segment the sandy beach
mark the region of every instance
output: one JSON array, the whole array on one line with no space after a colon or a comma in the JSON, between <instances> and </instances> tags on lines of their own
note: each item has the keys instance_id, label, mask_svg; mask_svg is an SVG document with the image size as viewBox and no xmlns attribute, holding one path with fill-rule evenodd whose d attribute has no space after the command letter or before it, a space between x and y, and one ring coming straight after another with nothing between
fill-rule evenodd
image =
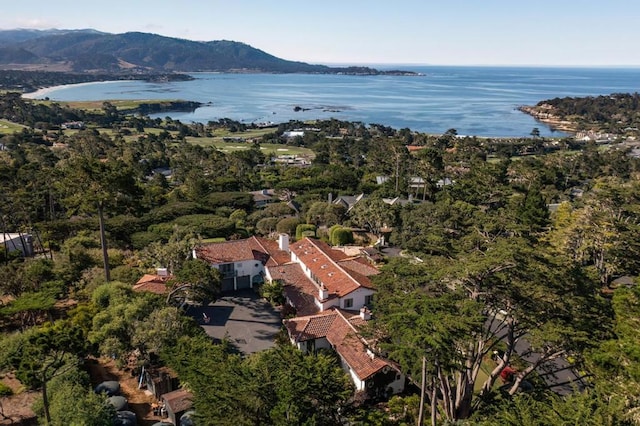
<instances>
[{"instance_id":1,"label":"sandy beach","mask_svg":"<svg viewBox=\"0 0 640 426\"><path fill-rule=\"evenodd\" d=\"M87 82L72 84L60 85L47 87L39 89L34 92L25 93L21 96L28 99L42 99L46 97L51 93L62 88L71 87L78 87L96 84L105 84L109 83L120 82L116 80L111 81L99 81Z\"/></svg>"}]
</instances>

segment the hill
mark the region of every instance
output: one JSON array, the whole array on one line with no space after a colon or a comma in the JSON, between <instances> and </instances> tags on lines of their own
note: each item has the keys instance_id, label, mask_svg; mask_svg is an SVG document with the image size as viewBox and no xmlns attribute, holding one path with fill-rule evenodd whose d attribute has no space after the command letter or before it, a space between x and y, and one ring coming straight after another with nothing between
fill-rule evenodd
<instances>
[{"instance_id":1,"label":"hill","mask_svg":"<svg viewBox=\"0 0 640 426\"><path fill-rule=\"evenodd\" d=\"M202 42L168 37L155 34L136 32L117 34L102 33L94 30L76 30L72 31L58 30L37 31L31 30L0 31L0 67L6 69L51 69L86 73L147 72L257 72L290 73L338 73L372 75L387 73L366 67L355 67L337 68L282 59L240 42L223 40ZM411 75L411 72L393 71L389 73Z\"/></svg>"}]
</instances>

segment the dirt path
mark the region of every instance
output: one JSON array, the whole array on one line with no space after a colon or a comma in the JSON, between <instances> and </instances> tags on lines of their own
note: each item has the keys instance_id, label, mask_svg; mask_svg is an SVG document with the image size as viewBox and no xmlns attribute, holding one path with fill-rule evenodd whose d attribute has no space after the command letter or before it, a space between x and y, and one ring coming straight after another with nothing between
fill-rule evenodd
<instances>
[{"instance_id":1,"label":"dirt path","mask_svg":"<svg viewBox=\"0 0 640 426\"><path fill-rule=\"evenodd\" d=\"M128 371L124 371L117 368L114 361L106 358L97 359L89 359L87 364L94 386L106 380L114 380L120 382L121 394L128 400L129 409L136 414L139 426L151 426L155 423L161 421L161 417L154 415L151 406L155 401L155 397L144 390L138 388L138 377L133 375Z\"/></svg>"},{"instance_id":2,"label":"dirt path","mask_svg":"<svg viewBox=\"0 0 640 426\"><path fill-rule=\"evenodd\" d=\"M21 383L12 374L8 374L3 377L1 381L12 389L14 395L0 398L0 425L37 425L37 420L31 407L35 401L39 396L39 392L25 391Z\"/></svg>"}]
</instances>

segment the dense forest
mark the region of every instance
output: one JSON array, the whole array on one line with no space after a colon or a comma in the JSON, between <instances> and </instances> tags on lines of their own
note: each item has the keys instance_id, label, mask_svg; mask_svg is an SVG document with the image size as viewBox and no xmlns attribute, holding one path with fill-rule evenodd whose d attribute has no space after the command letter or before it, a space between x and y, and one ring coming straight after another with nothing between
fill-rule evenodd
<instances>
[{"instance_id":1,"label":"dense forest","mask_svg":"<svg viewBox=\"0 0 640 426\"><path fill-rule=\"evenodd\" d=\"M576 143L572 138L551 141L536 137L512 140L459 137L454 128L442 135L427 135L380 125L330 120L312 123L289 122L270 129L247 143L246 149L227 153L206 142L216 133L246 131L248 126L229 120L189 124L121 112L106 102L99 111L74 110L59 104L24 100L14 93L0 95L0 118L24 127L0 136L0 226L4 232L34 233L37 256L25 258L7 250L0 253L1 328L0 369L40 395L33 408L42 424L116 425L113 408L93 391L87 366L90 360L108 358L125 367L169 366L193 393L197 425L339 425L411 425L421 420L420 389L425 389L424 423L484 425L640 425L640 371L638 317L640 310L640 162L621 144ZM177 278L168 285L188 284L189 299L206 303L219 296L220 276L189 254L202 241L288 233L293 240L301 228L328 242L375 243L382 235L404 254L387 260L373 281L377 290L371 325L364 331L408 375L411 384L406 393L386 401L373 401L355 393L333 354L304 355L283 339L272 349L248 356L240 356L230 342L213 343L192 318L183 314L178 292L165 297L132 291L132 285L144 274L166 266ZM314 150L312 163L302 168L279 162L259 148L267 142ZM554 391L554 368L571 369L579 378L572 393ZM278 199L265 207L256 207L251 191L272 188ZM350 210L328 201L342 195L367 195ZM337 224L342 229L363 231L347 236L331 231ZM85 128L68 130L62 124L82 120ZM285 137L286 130L305 129L303 136ZM2 395L21 392L0 384ZM397 197L405 202L390 204L384 200Z\"/></svg>"}]
</instances>

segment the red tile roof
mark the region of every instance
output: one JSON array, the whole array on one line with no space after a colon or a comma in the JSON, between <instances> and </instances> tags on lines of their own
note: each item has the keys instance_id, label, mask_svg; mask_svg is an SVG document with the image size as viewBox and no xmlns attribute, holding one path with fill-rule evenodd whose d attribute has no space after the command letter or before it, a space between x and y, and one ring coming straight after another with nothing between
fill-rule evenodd
<instances>
[{"instance_id":1,"label":"red tile roof","mask_svg":"<svg viewBox=\"0 0 640 426\"><path fill-rule=\"evenodd\" d=\"M269 267L269 273L274 280L281 280L284 284L284 291L286 296L291 302L296 310L296 315L301 316L310 315L316 313L319 309L315 302L319 294L319 289L304 273L301 268L300 264L294 263L272 267Z\"/></svg>"},{"instance_id":2,"label":"red tile roof","mask_svg":"<svg viewBox=\"0 0 640 426\"><path fill-rule=\"evenodd\" d=\"M235 240L218 243L205 244L198 247L195 250L197 258L205 260L213 264L218 264L238 262L248 260L257 260L266 265L278 265L290 261L290 256L287 252L280 250L277 242L254 236L250 238L241 240Z\"/></svg>"},{"instance_id":3,"label":"red tile roof","mask_svg":"<svg viewBox=\"0 0 640 426\"><path fill-rule=\"evenodd\" d=\"M313 275L324 285L331 295L342 297L361 287L372 288L372 284L368 277L344 266L340 263L350 258L341 251L331 249L327 244L321 241L308 238L303 239L290 244L290 249L298 258L305 265L310 269Z\"/></svg>"},{"instance_id":4,"label":"red tile roof","mask_svg":"<svg viewBox=\"0 0 640 426\"><path fill-rule=\"evenodd\" d=\"M361 275L367 276L376 275L380 273L380 271L369 263L367 260L361 257L355 257L357 258L346 259L338 262L342 267L352 272L355 272Z\"/></svg>"},{"instance_id":5,"label":"red tile roof","mask_svg":"<svg viewBox=\"0 0 640 426\"><path fill-rule=\"evenodd\" d=\"M140 292L144 291L162 295L168 293L169 289L167 283L173 276L164 276L152 274L144 274L137 282L133 287L133 291Z\"/></svg>"},{"instance_id":6,"label":"red tile roof","mask_svg":"<svg viewBox=\"0 0 640 426\"><path fill-rule=\"evenodd\" d=\"M381 358L370 355L364 340L358 335L357 328L365 322L357 315L353 316L334 307L328 310L312 316L294 318L289 320L285 320L285 325L291 337L297 342L324 337L329 341L334 349L350 367L361 380L365 380L384 368L389 367L395 368L392 363Z\"/></svg>"},{"instance_id":7,"label":"red tile roof","mask_svg":"<svg viewBox=\"0 0 640 426\"><path fill-rule=\"evenodd\" d=\"M336 311L328 310L315 315L293 318L284 322L289 332L290 336L294 337L295 342L301 342L326 337L329 330L337 316Z\"/></svg>"}]
</instances>

